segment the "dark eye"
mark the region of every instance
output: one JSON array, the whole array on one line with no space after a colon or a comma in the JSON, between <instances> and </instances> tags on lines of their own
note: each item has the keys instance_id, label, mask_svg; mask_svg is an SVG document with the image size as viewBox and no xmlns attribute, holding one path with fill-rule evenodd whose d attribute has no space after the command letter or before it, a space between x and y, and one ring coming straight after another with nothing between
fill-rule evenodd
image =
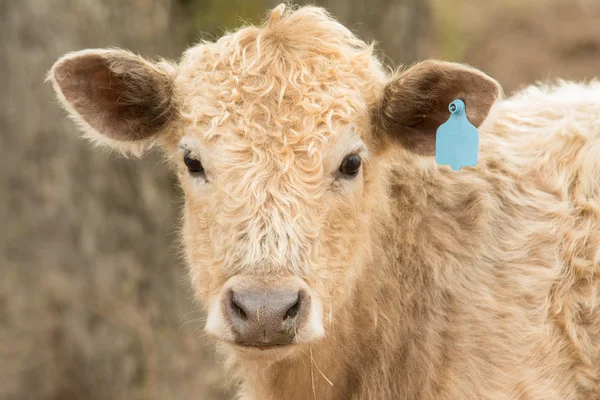
<instances>
[{"instance_id":1,"label":"dark eye","mask_svg":"<svg viewBox=\"0 0 600 400\"><path fill-rule=\"evenodd\" d=\"M347 156L342 162L340 166L339 170L342 175L346 177L351 178L355 177L359 171L362 161L360 156L356 154L352 154Z\"/></svg>"},{"instance_id":2,"label":"dark eye","mask_svg":"<svg viewBox=\"0 0 600 400\"><path fill-rule=\"evenodd\" d=\"M184 156L184 162L190 174L196 175L201 174L204 172L203 166L199 160L192 158L189 152L186 152Z\"/></svg>"}]
</instances>

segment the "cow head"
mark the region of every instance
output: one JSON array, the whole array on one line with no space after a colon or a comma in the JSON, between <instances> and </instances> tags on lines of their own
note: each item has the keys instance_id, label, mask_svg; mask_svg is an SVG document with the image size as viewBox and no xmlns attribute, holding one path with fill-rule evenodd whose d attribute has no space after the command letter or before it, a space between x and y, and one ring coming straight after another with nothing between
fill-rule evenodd
<instances>
[{"instance_id":1,"label":"cow head","mask_svg":"<svg viewBox=\"0 0 600 400\"><path fill-rule=\"evenodd\" d=\"M182 233L192 286L209 311L205 330L237 355L280 357L324 337L336 317L347 311L366 266L378 267L373 260L375 214L385 208L387 159L391 145L402 150L393 154L432 155L436 128L449 116L447 105L455 98L464 99L471 122L480 125L500 92L497 83L476 69L430 60L394 74L388 74L374 55L372 49L319 8L306 7L286 14L281 6L275 9L262 27L247 27L212 42L203 42L185 52L179 64L151 62L123 50L87 50L66 55L55 63L49 76L62 103L90 139L125 153L139 154L156 143L163 148L178 175L185 197Z\"/></svg>"}]
</instances>

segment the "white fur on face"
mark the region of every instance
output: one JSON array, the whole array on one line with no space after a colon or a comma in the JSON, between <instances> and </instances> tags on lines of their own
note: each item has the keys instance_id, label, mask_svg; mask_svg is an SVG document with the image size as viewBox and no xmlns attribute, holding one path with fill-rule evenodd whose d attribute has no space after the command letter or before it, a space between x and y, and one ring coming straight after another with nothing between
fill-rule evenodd
<instances>
[{"instance_id":1,"label":"white fur on face","mask_svg":"<svg viewBox=\"0 0 600 400\"><path fill-rule=\"evenodd\" d=\"M208 334L218 338L226 342L233 342L235 338L231 329L228 325L223 314L221 306L222 298L219 296L212 299L208 305L208 313L205 330Z\"/></svg>"}]
</instances>

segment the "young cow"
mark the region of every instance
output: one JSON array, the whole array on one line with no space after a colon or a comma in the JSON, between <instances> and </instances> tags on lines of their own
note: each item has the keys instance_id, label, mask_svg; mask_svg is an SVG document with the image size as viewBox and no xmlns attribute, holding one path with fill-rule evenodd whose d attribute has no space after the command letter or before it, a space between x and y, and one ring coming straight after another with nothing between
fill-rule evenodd
<instances>
[{"instance_id":1,"label":"young cow","mask_svg":"<svg viewBox=\"0 0 600 400\"><path fill-rule=\"evenodd\" d=\"M240 398L260 400L333 399L600 399L600 82L583 85L567 83L529 88L504 101L498 83L473 67L429 60L392 74L383 68L372 49L319 8L307 7L288 12L279 5L261 27L246 27L212 42L203 42L186 51L179 63L151 62L123 50L88 50L69 54L57 61L48 75L63 105L91 140L136 156L156 144L161 146L177 171L186 198L182 232L192 285L208 311L206 330L218 343L240 383ZM448 104L462 98L469 121L480 128L480 163L457 171L436 164L434 157L436 129L449 118Z\"/></svg>"}]
</instances>

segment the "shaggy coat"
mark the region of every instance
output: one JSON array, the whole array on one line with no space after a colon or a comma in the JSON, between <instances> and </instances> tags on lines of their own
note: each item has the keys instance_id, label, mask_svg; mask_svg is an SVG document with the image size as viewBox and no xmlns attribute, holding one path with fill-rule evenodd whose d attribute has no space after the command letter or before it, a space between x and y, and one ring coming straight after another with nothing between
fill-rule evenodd
<instances>
[{"instance_id":1,"label":"shaggy coat","mask_svg":"<svg viewBox=\"0 0 600 400\"><path fill-rule=\"evenodd\" d=\"M182 233L192 286L208 311L207 331L217 339L232 374L240 380L240 398L247 400L544 399L571 400L600 399L600 83L578 84L566 82L530 87L503 101L498 83L481 72L462 65L430 61L397 71L387 71L373 54L373 50L319 8L307 7L288 12L280 5L262 26L245 28L189 49L179 63L152 63L122 50L90 50L67 55L56 63L49 75L61 101L91 140L136 155L155 144L161 145L179 176L186 197ZM298 328L294 346L279 350L255 350L239 347L219 309L223 288L233 279L255 280L271 285L292 276L301 278L312 295L311 323ZM478 166L457 171L434 163L435 129L448 118L447 105L456 98L464 99L470 121L479 127L481 145ZM339 176L339 165L347 154L358 154L364 162L358 175L352 180ZM202 161L202 175L189 173L183 158Z\"/></svg>"}]
</instances>

